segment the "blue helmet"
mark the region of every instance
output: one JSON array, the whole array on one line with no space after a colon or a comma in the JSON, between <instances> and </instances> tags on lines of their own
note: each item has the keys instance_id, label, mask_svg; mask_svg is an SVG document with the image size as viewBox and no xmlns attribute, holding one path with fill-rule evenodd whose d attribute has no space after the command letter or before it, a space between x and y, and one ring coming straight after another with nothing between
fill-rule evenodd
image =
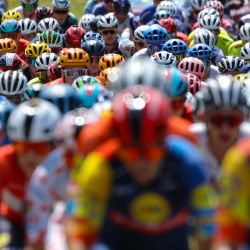
<instances>
[{"instance_id":1,"label":"blue helmet","mask_svg":"<svg viewBox=\"0 0 250 250\"><path fill-rule=\"evenodd\" d=\"M106 48L105 44L98 40L90 40L83 42L83 39L80 47L88 53L90 57L94 56L98 57L102 57L105 54Z\"/></svg>"},{"instance_id":2,"label":"blue helmet","mask_svg":"<svg viewBox=\"0 0 250 250\"><path fill-rule=\"evenodd\" d=\"M113 4L115 13L127 14L129 12L131 5L130 1L128 0L113 0Z\"/></svg>"},{"instance_id":3,"label":"blue helmet","mask_svg":"<svg viewBox=\"0 0 250 250\"><path fill-rule=\"evenodd\" d=\"M13 19L5 19L0 26L0 32L3 33L11 33L20 32L21 28L17 20Z\"/></svg>"},{"instance_id":4,"label":"blue helmet","mask_svg":"<svg viewBox=\"0 0 250 250\"><path fill-rule=\"evenodd\" d=\"M200 58L198 59L203 59L207 58L211 59L211 58L213 54L212 50L209 46L205 44L199 43L200 44L196 44L189 48L187 52L187 55L193 57Z\"/></svg>"},{"instance_id":5,"label":"blue helmet","mask_svg":"<svg viewBox=\"0 0 250 250\"><path fill-rule=\"evenodd\" d=\"M15 105L13 104L9 101L8 100L1 97L0 102L0 121L2 124L4 129L8 128L7 127L7 123L9 116L14 109L15 109Z\"/></svg>"},{"instance_id":6,"label":"blue helmet","mask_svg":"<svg viewBox=\"0 0 250 250\"><path fill-rule=\"evenodd\" d=\"M175 67L171 67L164 72L166 76L167 84L167 92L170 97L175 97L186 94L187 93L188 85L186 78L183 73L182 73L177 69Z\"/></svg>"},{"instance_id":7,"label":"blue helmet","mask_svg":"<svg viewBox=\"0 0 250 250\"><path fill-rule=\"evenodd\" d=\"M169 40L163 45L162 50L166 51L173 54L174 55L185 54L187 52L188 48L187 44L182 40L180 39L171 39Z\"/></svg>"},{"instance_id":8,"label":"blue helmet","mask_svg":"<svg viewBox=\"0 0 250 250\"><path fill-rule=\"evenodd\" d=\"M105 45L105 42L102 35L101 34L97 32L90 31L86 33L83 38L82 41L83 42L90 40L98 40L104 43Z\"/></svg>"},{"instance_id":9,"label":"blue helmet","mask_svg":"<svg viewBox=\"0 0 250 250\"><path fill-rule=\"evenodd\" d=\"M163 27L158 24L153 24L143 31L145 41L148 43L164 43L168 38L168 34L166 30Z\"/></svg>"},{"instance_id":10,"label":"blue helmet","mask_svg":"<svg viewBox=\"0 0 250 250\"><path fill-rule=\"evenodd\" d=\"M156 11L153 17L154 24L155 23L157 23L161 20L159 19L166 18L167 18L171 16L171 13L169 11L165 10L158 10L160 11Z\"/></svg>"},{"instance_id":11,"label":"blue helmet","mask_svg":"<svg viewBox=\"0 0 250 250\"><path fill-rule=\"evenodd\" d=\"M86 84L81 87L78 91L80 99L81 106L85 108L90 108L96 103L97 103L100 97L100 95L104 94L107 92L106 88L102 85L98 83L94 84Z\"/></svg>"},{"instance_id":12,"label":"blue helmet","mask_svg":"<svg viewBox=\"0 0 250 250\"><path fill-rule=\"evenodd\" d=\"M46 88L41 91L39 97L48 101L56 105L63 114L69 111L79 107L79 96L77 92L73 87L68 84L58 84Z\"/></svg>"}]
</instances>

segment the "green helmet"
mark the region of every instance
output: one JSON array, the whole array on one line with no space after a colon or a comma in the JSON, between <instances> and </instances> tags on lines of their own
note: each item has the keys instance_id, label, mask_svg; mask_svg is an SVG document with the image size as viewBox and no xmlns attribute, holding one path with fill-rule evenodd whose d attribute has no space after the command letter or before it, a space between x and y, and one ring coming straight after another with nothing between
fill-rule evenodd
<instances>
[{"instance_id":1,"label":"green helmet","mask_svg":"<svg viewBox=\"0 0 250 250\"><path fill-rule=\"evenodd\" d=\"M53 30L49 30L45 32L44 32L39 35L39 41L45 43L51 48L61 48L63 45L63 39L59 32L51 31Z\"/></svg>"}]
</instances>

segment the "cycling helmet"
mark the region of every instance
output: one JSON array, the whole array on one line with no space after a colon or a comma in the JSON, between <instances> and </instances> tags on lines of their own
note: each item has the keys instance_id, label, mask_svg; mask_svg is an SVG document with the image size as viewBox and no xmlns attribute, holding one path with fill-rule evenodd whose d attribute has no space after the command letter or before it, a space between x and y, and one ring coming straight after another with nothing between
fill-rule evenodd
<instances>
[{"instance_id":1,"label":"cycling helmet","mask_svg":"<svg viewBox=\"0 0 250 250\"><path fill-rule=\"evenodd\" d=\"M6 11L3 15L1 19L2 22L7 19L14 19L18 21L22 18L21 17L20 13L14 10L10 10Z\"/></svg>"},{"instance_id":2,"label":"cycling helmet","mask_svg":"<svg viewBox=\"0 0 250 250\"><path fill-rule=\"evenodd\" d=\"M219 12L215 9L211 8L212 9L208 8L210 9L204 9L200 11L197 18L198 22L200 22L200 21L203 17L207 15L210 16L214 16L214 15L220 18L220 16Z\"/></svg>"},{"instance_id":3,"label":"cycling helmet","mask_svg":"<svg viewBox=\"0 0 250 250\"><path fill-rule=\"evenodd\" d=\"M25 57L28 58L36 58L42 54L46 52L50 53L50 49L46 43L41 42L37 42L35 43L31 43L26 47L25 52Z\"/></svg>"},{"instance_id":4,"label":"cycling helmet","mask_svg":"<svg viewBox=\"0 0 250 250\"><path fill-rule=\"evenodd\" d=\"M43 43L45 43L51 48L62 48L63 46L63 39L59 32L56 32L52 30L47 30L49 31L44 32L39 35L39 41Z\"/></svg>"},{"instance_id":5,"label":"cycling helmet","mask_svg":"<svg viewBox=\"0 0 250 250\"><path fill-rule=\"evenodd\" d=\"M79 98L78 94L74 88L68 84L57 84L46 88L41 91L39 97L48 101L56 105L63 114L69 111L79 107Z\"/></svg>"},{"instance_id":6,"label":"cycling helmet","mask_svg":"<svg viewBox=\"0 0 250 250\"><path fill-rule=\"evenodd\" d=\"M26 18L19 21L19 22L21 29L21 34L24 35L28 35L33 33L37 33L37 25L36 21L33 20L29 18Z\"/></svg>"},{"instance_id":7,"label":"cycling helmet","mask_svg":"<svg viewBox=\"0 0 250 250\"><path fill-rule=\"evenodd\" d=\"M3 21L0 26L0 32L3 33L13 33L20 32L20 26L17 20L13 19L7 19Z\"/></svg>"},{"instance_id":8,"label":"cycling helmet","mask_svg":"<svg viewBox=\"0 0 250 250\"><path fill-rule=\"evenodd\" d=\"M98 25L98 30L103 31L101 30L117 29L118 27L118 21L116 17L113 15L107 14L101 17L100 18L97 25Z\"/></svg>"},{"instance_id":9,"label":"cycling helmet","mask_svg":"<svg viewBox=\"0 0 250 250\"><path fill-rule=\"evenodd\" d=\"M79 48L70 48L61 52L60 57L60 59L59 64L63 67L61 68L68 67L83 67L88 65L90 61L90 59L88 53L83 50Z\"/></svg>"},{"instance_id":10,"label":"cycling helmet","mask_svg":"<svg viewBox=\"0 0 250 250\"><path fill-rule=\"evenodd\" d=\"M10 115L15 108L15 105L11 103L7 98L6 100L2 101L0 101L0 121L2 124L4 129L8 128L7 127L7 122Z\"/></svg>"},{"instance_id":11,"label":"cycling helmet","mask_svg":"<svg viewBox=\"0 0 250 250\"><path fill-rule=\"evenodd\" d=\"M215 45L216 41L214 36L212 32L207 29L199 28L194 31L194 41L197 45L197 43L202 43L207 45L211 48L213 48Z\"/></svg>"},{"instance_id":12,"label":"cycling helmet","mask_svg":"<svg viewBox=\"0 0 250 250\"><path fill-rule=\"evenodd\" d=\"M101 43L105 43L105 42L101 34L100 34L96 32L90 31L86 33L83 38L82 41L83 42L90 40L97 40L103 42Z\"/></svg>"},{"instance_id":13,"label":"cycling helmet","mask_svg":"<svg viewBox=\"0 0 250 250\"><path fill-rule=\"evenodd\" d=\"M53 0L52 2L52 6L54 10L69 10L70 6L70 1L68 0Z\"/></svg>"},{"instance_id":14,"label":"cycling helmet","mask_svg":"<svg viewBox=\"0 0 250 250\"><path fill-rule=\"evenodd\" d=\"M238 74L234 76L233 79L234 80L239 82L243 84L244 84L247 79L249 79L249 74Z\"/></svg>"},{"instance_id":15,"label":"cycling helmet","mask_svg":"<svg viewBox=\"0 0 250 250\"><path fill-rule=\"evenodd\" d=\"M124 14L124 15L128 13L131 7L130 1L128 0L114 0L112 1L114 8L114 12L120 14Z\"/></svg>"},{"instance_id":16,"label":"cycling helmet","mask_svg":"<svg viewBox=\"0 0 250 250\"><path fill-rule=\"evenodd\" d=\"M177 8L175 4L173 2L169 1L163 1L159 3L156 9L156 12L162 10L167 10L165 11L169 12L170 15L169 16L173 18L176 17L177 13Z\"/></svg>"},{"instance_id":17,"label":"cycling helmet","mask_svg":"<svg viewBox=\"0 0 250 250\"><path fill-rule=\"evenodd\" d=\"M241 49L240 53L240 57L245 60L250 60L250 44L249 42L245 44Z\"/></svg>"},{"instance_id":18,"label":"cycling helmet","mask_svg":"<svg viewBox=\"0 0 250 250\"><path fill-rule=\"evenodd\" d=\"M99 83L96 83L92 84L86 84L81 87L78 91L80 100L81 106L85 108L91 108L94 104L98 102L98 97L107 91L105 87Z\"/></svg>"},{"instance_id":19,"label":"cycling helmet","mask_svg":"<svg viewBox=\"0 0 250 250\"><path fill-rule=\"evenodd\" d=\"M0 73L0 93L4 95L9 96L15 95L22 94L28 82L26 77L22 72L14 71L9 70L9 71L4 72Z\"/></svg>"},{"instance_id":20,"label":"cycling helmet","mask_svg":"<svg viewBox=\"0 0 250 250\"><path fill-rule=\"evenodd\" d=\"M111 53L110 54L106 54L100 58L99 63L99 69L102 70L103 70L110 67L114 67L118 65L118 64L122 64L126 62L125 61L124 59L121 55L117 54Z\"/></svg>"},{"instance_id":21,"label":"cycling helmet","mask_svg":"<svg viewBox=\"0 0 250 250\"><path fill-rule=\"evenodd\" d=\"M37 57L36 59L35 66L38 71L43 70L47 71L49 67L52 63L52 62L60 60L59 59L59 58L56 54L52 53L43 53L43 54Z\"/></svg>"},{"instance_id":22,"label":"cycling helmet","mask_svg":"<svg viewBox=\"0 0 250 250\"><path fill-rule=\"evenodd\" d=\"M185 74L190 73L195 75L199 78L201 79L204 75L205 67L203 61L200 60L200 59L193 57L187 57L180 61L178 68L181 72Z\"/></svg>"},{"instance_id":23,"label":"cycling helmet","mask_svg":"<svg viewBox=\"0 0 250 250\"><path fill-rule=\"evenodd\" d=\"M173 54L174 55L185 54L188 49L187 45L183 40L179 39L171 39L164 43L164 44L162 48L162 50L166 51Z\"/></svg>"},{"instance_id":24,"label":"cycling helmet","mask_svg":"<svg viewBox=\"0 0 250 250\"><path fill-rule=\"evenodd\" d=\"M159 51L161 52L157 52L153 55L150 57L154 60L153 61L162 66L171 66L176 65L177 61L176 57L173 54L166 51Z\"/></svg>"},{"instance_id":25,"label":"cycling helmet","mask_svg":"<svg viewBox=\"0 0 250 250\"><path fill-rule=\"evenodd\" d=\"M67 30L65 34L65 40L68 47L70 46L73 47L80 48L81 46L81 41L85 34L85 30L77 25L71 25Z\"/></svg>"},{"instance_id":26,"label":"cycling helmet","mask_svg":"<svg viewBox=\"0 0 250 250\"><path fill-rule=\"evenodd\" d=\"M190 3L193 8L197 10L202 10L203 9L205 4L206 4L207 0L191 0Z\"/></svg>"},{"instance_id":27,"label":"cycling helmet","mask_svg":"<svg viewBox=\"0 0 250 250\"><path fill-rule=\"evenodd\" d=\"M38 4L38 0L21 0L22 5L23 4L36 5Z\"/></svg>"},{"instance_id":28,"label":"cycling helmet","mask_svg":"<svg viewBox=\"0 0 250 250\"><path fill-rule=\"evenodd\" d=\"M199 43L194 45L188 49L187 54L188 56L193 57L205 59L211 59L211 58L213 54L212 50L209 46L205 44Z\"/></svg>"},{"instance_id":29,"label":"cycling helmet","mask_svg":"<svg viewBox=\"0 0 250 250\"><path fill-rule=\"evenodd\" d=\"M22 95L22 100L25 101L26 101L33 98L38 98L40 94L41 90L45 88L44 84L39 83L35 83L35 84L30 85L32 86L27 86L25 89L25 90Z\"/></svg>"},{"instance_id":30,"label":"cycling helmet","mask_svg":"<svg viewBox=\"0 0 250 250\"><path fill-rule=\"evenodd\" d=\"M7 128L7 134L12 141L21 141L38 142L42 142L51 141L54 136L54 130L56 125L59 121L61 116L59 111L56 106L44 100L37 99L33 99L25 102L19 105L11 114L8 121Z\"/></svg>"},{"instance_id":31,"label":"cycling helmet","mask_svg":"<svg viewBox=\"0 0 250 250\"><path fill-rule=\"evenodd\" d=\"M85 76L81 76L75 79L73 83L72 82L72 87L73 87L78 90L79 89L84 85L87 84L95 84L99 83L95 77L86 75Z\"/></svg>"},{"instance_id":32,"label":"cycling helmet","mask_svg":"<svg viewBox=\"0 0 250 250\"><path fill-rule=\"evenodd\" d=\"M168 96L173 97L181 96L182 95L186 94L187 90L187 81L184 75L179 70L174 67L172 67L163 71L164 74L166 82L167 92Z\"/></svg>"},{"instance_id":33,"label":"cycling helmet","mask_svg":"<svg viewBox=\"0 0 250 250\"><path fill-rule=\"evenodd\" d=\"M166 137L167 124L166 122L171 109L169 102L166 96L158 90L148 86L135 85L125 89L118 93L114 98L112 109L115 130L123 145L147 145L148 143L152 144L152 143L161 141Z\"/></svg>"},{"instance_id":34,"label":"cycling helmet","mask_svg":"<svg viewBox=\"0 0 250 250\"><path fill-rule=\"evenodd\" d=\"M144 34L143 32L150 26L146 25L141 25L137 27L134 32L134 38L136 42L145 42Z\"/></svg>"},{"instance_id":35,"label":"cycling helmet","mask_svg":"<svg viewBox=\"0 0 250 250\"><path fill-rule=\"evenodd\" d=\"M242 90L242 86L238 82L233 80L230 76L217 76L216 78L212 78L207 80L207 86L202 89L201 91L196 94L197 102L197 107L198 111L203 113L210 109L235 108L239 108L241 109L246 107L247 103L246 96Z\"/></svg>"},{"instance_id":36,"label":"cycling helmet","mask_svg":"<svg viewBox=\"0 0 250 250\"><path fill-rule=\"evenodd\" d=\"M92 14L86 14L82 16L80 20L79 25L80 26L86 30L86 31L90 31L91 29L91 23L94 18L95 20L95 16Z\"/></svg>"},{"instance_id":37,"label":"cycling helmet","mask_svg":"<svg viewBox=\"0 0 250 250\"><path fill-rule=\"evenodd\" d=\"M224 15L224 6L220 1L216 0L210 0L212 1L208 1L205 5L204 8L211 8L216 9L219 13L221 17Z\"/></svg>"},{"instance_id":38,"label":"cycling helmet","mask_svg":"<svg viewBox=\"0 0 250 250\"><path fill-rule=\"evenodd\" d=\"M45 18L52 17L53 13L52 9L46 6L42 6L44 7L37 7L35 11L36 21L38 22Z\"/></svg>"},{"instance_id":39,"label":"cycling helmet","mask_svg":"<svg viewBox=\"0 0 250 250\"><path fill-rule=\"evenodd\" d=\"M143 31L145 42L150 43L163 43L168 39L168 35L166 30L158 24L153 24Z\"/></svg>"},{"instance_id":40,"label":"cycling helmet","mask_svg":"<svg viewBox=\"0 0 250 250\"><path fill-rule=\"evenodd\" d=\"M94 32L98 32L98 22L101 15L97 15L99 16L95 16L95 18L93 18L90 22L90 30Z\"/></svg>"},{"instance_id":41,"label":"cycling helmet","mask_svg":"<svg viewBox=\"0 0 250 250\"><path fill-rule=\"evenodd\" d=\"M59 24L57 20L51 17L47 17L49 18L42 19L38 24L38 31L39 33L46 32L48 30L52 30L56 32L58 32L60 28Z\"/></svg>"},{"instance_id":42,"label":"cycling helmet","mask_svg":"<svg viewBox=\"0 0 250 250\"><path fill-rule=\"evenodd\" d=\"M206 15L202 17L199 20L200 27L203 28L210 30L216 30L220 28L221 26L221 21L219 16L215 15Z\"/></svg>"},{"instance_id":43,"label":"cycling helmet","mask_svg":"<svg viewBox=\"0 0 250 250\"><path fill-rule=\"evenodd\" d=\"M226 56L222 58L221 59L218 63L218 67L221 73L225 73L225 72L238 70L242 67L244 66L244 60L239 57L233 56Z\"/></svg>"},{"instance_id":44,"label":"cycling helmet","mask_svg":"<svg viewBox=\"0 0 250 250\"><path fill-rule=\"evenodd\" d=\"M160 89L162 92L167 93L166 86L166 81L163 75L161 70L157 66L151 59L146 58L140 59L142 58L138 58L131 60L131 59L121 66L118 74L117 77L113 76L114 80L110 82L112 83L112 89L116 92L120 90L129 86L138 85L146 85L154 87Z\"/></svg>"},{"instance_id":45,"label":"cycling helmet","mask_svg":"<svg viewBox=\"0 0 250 250\"><path fill-rule=\"evenodd\" d=\"M243 25L240 27L239 35L242 40L246 41L250 41L250 23L247 23Z\"/></svg>"},{"instance_id":46,"label":"cycling helmet","mask_svg":"<svg viewBox=\"0 0 250 250\"><path fill-rule=\"evenodd\" d=\"M197 92L201 90L202 88L206 86L206 83L200 80L196 75L189 73L188 72L185 76L187 81L188 87L188 89L187 90L195 96Z\"/></svg>"},{"instance_id":47,"label":"cycling helmet","mask_svg":"<svg viewBox=\"0 0 250 250\"><path fill-rule=\"evenodd\" d=\"M22 66L22 62L23 62L21 58L15 53L4 53L0 58L0 67L4 68L3 69L3 71L12 70L18 70Z\"/></svg>"},{"instance_id":48,"label":"cycling helmet","mask_svg":"<svg viewBox=\"0 0 250 250\"><path fill-rule=\"evenodd\" d=\"M61 66L59 63L58 59L57 61L52 62L48 69L48 75L52 81L53 80L54 80L62 77Z\"/></svg>"},{"instance_id":49,"label":"cycling helmet","mask_svg":"<svg viewBox=\"0 0 250 250\"><path fill-rule=\"evenodd\" d=\"M171 13L166 10L162 10L155 12L155 13L153 17L153 19L154 23L158 24L161 19L164 18L164 19L170 17Z\"/></svg>"},{"instance_id":50,"label":"cycling helmet","mask_svg":"<svg viewBox=\"0 0 250 250\"><path fill-rule=\"evenodd\" d=\"M10 52L16 53L17 51L17 46L15 41L9 38L3 38L5 39L0 39L0 55L2 55L6 53L12 53Z\"/></svg>"},{"instance_id":51,"label":"cycling helmet","mask_svg":"<svg viewBox=\"0 0 250 250\"><path fill-rule=\"evenodd\" d=\"M94 56L99 57L103 56L105 53L106 49L105 44L97 40L88 40L90 41L86 41L81 44L81 48L88 53L90 57Z\"/></svg>"},{"instance_id":52,"label":"cycling helmet","mask_svg":"<svg viewBox=\"0 0 250 250\"><path fill-rule=\"evenodd\" d=\"M171 34L176 33L177 29L177 26L175 20L169 17L167 18L162 18L159 23L163 28L165 28L168 33L168 35Z\"/></svg>"}]
</instances>

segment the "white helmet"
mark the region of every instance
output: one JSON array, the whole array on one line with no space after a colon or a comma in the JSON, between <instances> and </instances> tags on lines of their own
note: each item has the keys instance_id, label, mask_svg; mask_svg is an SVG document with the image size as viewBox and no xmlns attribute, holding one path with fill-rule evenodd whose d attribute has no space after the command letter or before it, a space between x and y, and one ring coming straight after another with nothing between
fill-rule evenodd
<instances>
[{"instance_id":1,"label":"white helmet","mask_svg":"<svg viewBox=\"0 0 250 250\"><path fill-rule=\"evenodd\" d=\"M59 60L59 58L56 54L52 53L46 53L48 52L44 53L36 58L35 65L36 69L39 70L48 70L49 66L54 62Z\"/></svg>"},{"instance_id":2,"label":"white helmet","mask_svg":"<svg viewBox=\"0 0 250 250\"><path fill-rule=\"evenodd\" d=\"M163 66L171 66L176 65L177 60L175 56L173 54L166 51L161 51L159 52L153 53L155 54L150 57L152 58L154 62Z\"/></svg>"},{"instance_id":3,"label":"white helmet","mask_svg":"<svg viewBox=\"0 0 250 250\"><path fill-rule=\"evenodd\" d=\"M206 15L202 17L199 21L201 27L204 28L208 29L209 30L216 30L220 28L221 26L221 21L219 16L215 15Z\"/></svg>"},{"instance_id":4,"label":"white helmet","mask_svg":"<svg viewBox=\"0 0 250 250\"><path fill-rule=\"evenodd\" d=\"M22 94L26 87L28 81L27 80L26 76L21 72L17 71L13 71L9 70L10 71L2 72L0 74L0 92L1 94L9 96L14 95Z\"/></svg>"},{"instance_id":5,"label":"white helmet","mask_svg":"<svg viewBox=\"0 0 250 250\"><path fill-rule=\"evenodd\" d=\"M249 42L245 44L241 49L240 53L240 57L245 60L250 60L250 44Z\"/></svg>"},{"instance_id":6,"label":"white helmet","mask_svg":"<svg viewBox=\"0 0 250 250\"><path fill-rule=\"evenodd\" d=\"M169 12L171 17L176 17L177 13L177 8L175 4L171 1L163 1L159 3L156 9L156 13L157 12L161 10L165 10Z\"/></svg>"},{"instance_id":7,"label":"white helmet","mask_svg":"<svg viewBox=\"0 0 250 250\"><path fill-rule=\"evenodd\" d=\"M240 29L239 34L240 38L245 41L250 41L250 23L245 23L247 24L242 25Z\"/></svg>"},{"instance_id":8,"label":"white helmet","mask_svg":"<svg viewBox=\"0 0 250 250\"><path fill-rule=\"evenodd\" d=\"M194 31L194 40L195 44L198 43L202 43L207 45L211 48L213 48L215 45L216 41L214 36L212 32L207 29L201 28L199 28Z\"/></svg>"},{"instance_id":9,"label":"white helmet","mask_svg":"<svg viewBox=\"0 0 250 250\"><path fill-rule=\"evenodd\" d=\"M118 26L118 21L116 17L112 14L109 13L101 17L100 18L98 21L97 26L98 26L98 30L113 29L117 28Z\"/></svg>"},{"instance_id":10,"label":"white helmet","mask_svg":"<svg viewBox=\"0 0 250 250\"><path fill-rule=\"evenodd\" d=\"M220 72L224 73L230 71L239 70L240 68L244 66L244 60L239 57L233 56L226 56L222 58L221 59L218 63L218 67L220 71Z\"/></svg>"},{"instance_id":11,"label":"white helmet","mask_svg":"<svg viewBox=\"0 0 250 250\"><path fill-rule=\"evenodd\" d=\"M198 15L197 20L200 21L200 19L207 15L209 16L214 15L218 16L220 19L220 15L219 13L216 9L210 8L209 9L207 8L202 10L201 10Z\"/></svg>"},{"instance_id":12,"label":"white helmet","mask_svg":"<svg viewBox=\"0 0 250 250\"><path fill-rule=\"evenodd\" d=\"M40 33L45 32L50 29L50 30L54 30L54 31L58 32L60 28L59 24L57 20L53 18L44 18L46 19L42 19L38 24L38 32Z\"/></svg>"},{"instance_id":13,"label":"white helmet","mask_svg":"<svg viewBox=\"0 0 250 250\"><path fill-rule=\"evenodd\" d=\"M32 33L36 33L37 31L37 25L36 21L33 20L29 18L26 18L19 21L19 22L21 29L21 34L24 35L28 35Z\"/></svg>"},{"instance_id":14,"label":"white helmet","mask_svg":"<svg viewBox=\"0 0 250 250\"><path fill-rule=\"evenodd\" d=\"M205 4L206 4L207 0L190 0L190 2L193 8L197 10L202 10L203 9Z\"/></svg>"},{"instance_id":15,"label":"white helmet","mask_svg":"<svg viewBox=\"0 0 250 250\"><path fill-rule=\"evenodd\" d=\"M136 42L145 42L144 37L143 31L147 29L149 26L147 25L141 25L137 27L134 32L134 38Z\"/></svg>"},{"instance_id":16,"label":"white helmet","mask_svg":"<svg viewBox=\"0 0 250 250\"><path fill-rule=\"evenodd\" d=\"M80 26L86 30L86 31L90 31L91 27L91 22L95 19L95 15L91 14L86 14L82 16L79 22L79 26Z\"/></svg>"},{"instance_id":17,"label":"white helmet","mask_svg":"<svg viewBox=\"0 0 250 250\"><path fill-rule=\"evenodd\" d=\"M53 104L45 100L39 99L31 99L17 106L17 107L11 114L8 120L7 129L7 133L11 140L16 141L42 142L47 142L52 140L54 135L54 131L57 124L61 116L60 112L57 107Z\"/></svg>"}]
</instances>

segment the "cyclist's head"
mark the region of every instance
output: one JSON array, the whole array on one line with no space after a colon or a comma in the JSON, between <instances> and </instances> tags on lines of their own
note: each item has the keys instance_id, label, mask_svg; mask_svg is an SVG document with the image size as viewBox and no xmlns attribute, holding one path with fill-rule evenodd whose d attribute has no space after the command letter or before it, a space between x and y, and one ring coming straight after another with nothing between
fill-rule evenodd
<instances>
[{"instance_id":1,"label":"cyclist's head","mask_svg":"<svg viewBox=\"0 0 250 250\"><path fill-rule=\"evenodd\" d=\"M70 1L68 0L53 0L52 5L53 13L53 17L57 20L60 25L64 24L65 20L66 21L69 11L70 5Z\"/></svg>"},{"instance_id":2,"label":"cyclist's head","mask_svg":"<svg viewBox=\"0 0 250 250\"><path fill-rule=\"evenodd\" d=\"M40 0L21 0L21 2L23 10L23 15L26 19L26 17L31 18L34 16L36 8L38 7L38 1Z\"/></svg>"},{"instance_id":3,"label":"cyclist's head","mask_svg":"<svg viewBox=\"0 0 250 250\"><path fill-rule=\"evenodd\" d=\"M29 18L26 18L19 21L19 22L21 29L21 37L29 41L33 40L36 37L37 33L37 25L36 21L33 20Z\"/></svg>"},{"instance_id":4,"label":"cyclist's head","mask_svg":"<svg viewBox=\"0 0 250 250\"><path fill-rule=\"evenodd\" d=\"M221 59L218 63L218 65L219 69L222 74L226 74L235 75L239 73L239 69L244 66L244 60L239 57L233 56L226 56L222 58Z\"/></svg>"}]
</instances>

